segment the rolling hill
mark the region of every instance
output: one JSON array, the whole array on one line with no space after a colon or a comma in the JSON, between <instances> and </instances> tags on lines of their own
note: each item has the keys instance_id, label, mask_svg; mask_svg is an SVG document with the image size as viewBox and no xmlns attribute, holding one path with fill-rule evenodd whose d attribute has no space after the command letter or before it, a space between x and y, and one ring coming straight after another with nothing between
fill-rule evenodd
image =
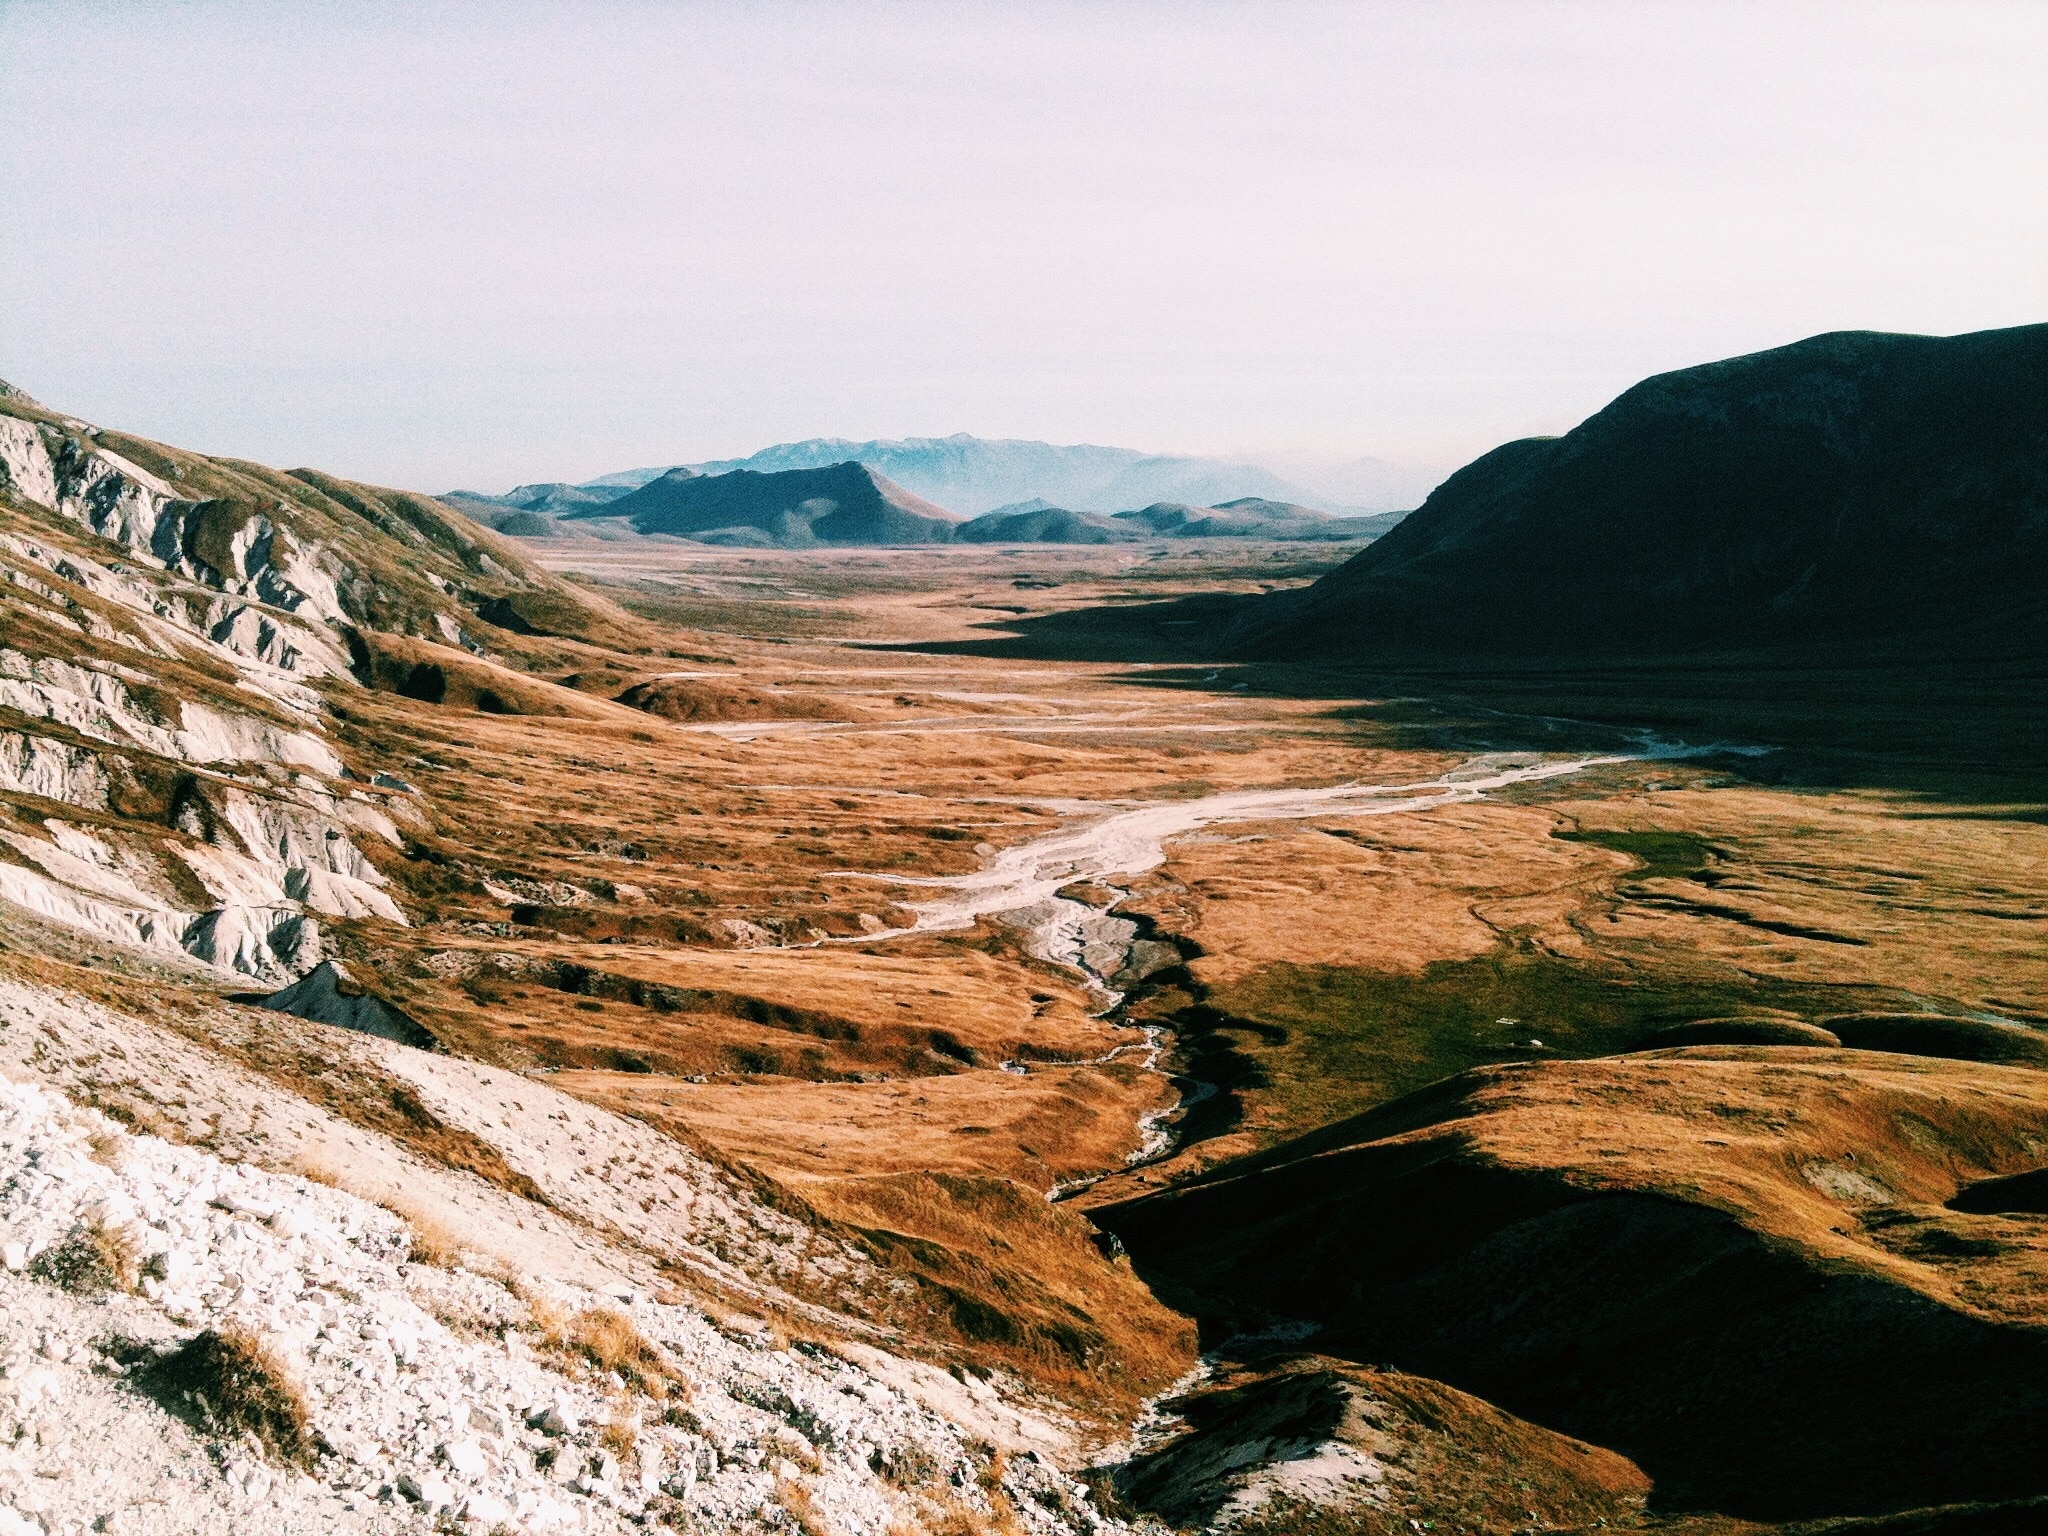
<instances>
[{"instance_id":1,"label":"rolling hill","mask_svg":"<svg viewBox=\"0 0 2048 1536\"><path fill-rule=\"evenodd\" d=\"M972 543L1013 543L1100 544L1137 541L1145 536L1143 531L1098 513L1076 512L1062 507L1025 505L1019 509L998 508L961 525L955 536L958 541Z\"/></svg>"},{"instance_id":2,"label":"rolling hill","mask_svg":"<svg viewBox=\"0 0 2048 1536\"><path fill-rule=\"evenodd\" d=\"M1262 655L1342 654L1387 657L1473 653L1566 656L1854 646L1885 639L1931 648L2041 654L2048 621L2048 324L1941 338L1865 332L1840 333L1647 379L1564 437L1509 442L1456 473L1395 531L1309 589L1265 599L1239 622L1243 648Z\"/></svg>"},{"instance_id":3,"label":"rolling hill","mask_svg":"<svg viewBox=\"0 0 2048 1536\"><path fill-rule=\"evenodd\" d=\"M1027 502L986 513L962 526L955 535L959 541L995 543L1097 544L1145 540L1246 539L1299 542L1334 542L1374 538L1399 522L1404 514L1388 513L1365 517L1337 518L1311 508L1252 496L1207 507L1167 501L1107 515L1074 511L1041 502Z\"/></svg>"},{"instance_id":4,"label":"rolling hill","mask_svg":"<svg viewBox=\"0 0 2048 1536\"><path fill-rule=\"evenodd\" d=\"M1654 1477L1664 1501L1780 1521L2043 1493L2040 1373L2048 1348L2037 1291L2016 1278L2037 1239L2026 1218L1963 1214L1959 1193L2037 1165L2048 1083L2037 1069L1818 1047L1699 1046L1586 1061L1517 1064L1468 1072L1166 1190L1095 1211L1161 1293L1212 1318L1287 1318L1317 1323L1323 1353L1418 1373L1624 1455Z\"/></svg>"},{"instance_id":5,"label":"rolling hill","mask_svg":"<svg viewBox=\"0 0 2048 1536\"><path fill-rule=\"evenodd\" d=\"M1119 520L1144 528L1154 537L1185 538L1247 538L1292 541L1337 541L1376 537L1401 521L1403 513L1383 513L1368 517L1334 517L1313 508L1257 497L1243 497L1204 508L1181 503L1163 502L1113 515Z\"/></svg>"},{"instance_id":6,"label":"rolling hill","mask_svg":"<svg viewBox=\"0 0 2048 1536\"><path fill-rule=\"evenodd\" d=\"M628 493L632 487L607 486L593 489L561 482L521 485L498 497L467 491L452 491L439 498L484 525L499 528L520 514L547 516L580 511L603 505Z\"/></svg>"}]
</instances>

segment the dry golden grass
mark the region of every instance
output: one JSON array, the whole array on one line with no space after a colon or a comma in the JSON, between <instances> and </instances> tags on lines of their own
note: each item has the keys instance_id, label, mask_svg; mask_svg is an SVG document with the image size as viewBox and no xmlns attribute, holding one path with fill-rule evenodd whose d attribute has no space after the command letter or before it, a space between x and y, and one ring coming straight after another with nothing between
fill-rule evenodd
<instances>
[{"instance_id":1,"label":"dry golden grass","mask_svg":"<svg viewBox=\"0 0 2048 1536\"><path fill-rule=\"evenodd\" d=\"M311 1182L346 1193L354 1193L346 1174L332 1162L316 1153L302 1153L291 1162L290 1171Z\"/></svg>"},{"instance_id":2,"label":"dry golden grass","mask_svg":"<svg viewBox=\"0 0 2048 1536\"><path fill-rule=\"evenodd\" d=\"M652 1123L680 1125L736 1156L795 1181L807 1181L821 1175L879 1177L900 1173L995 1174L1036 1189L1117 1164L1139 1144L1135 1124L1140 1115L1167 1106L1172 1091L1162 1078L1130 1062L1113 1069L1044 1067L1022 1075L994 1071L868 1084L691 1084L645 1074L561 1073L551 1080L569 1092Z\"/></svg>"},{"instance_id":3,"label":"dry golden grass","mask_svg":"<svg viewBox=\"0 0 2048 1536\"><path fill-rule=\"evenodd\" d=\"M885 1448L880 1474L884 1481L904 1492L931 1488L944 1474L945 1468L929 1449L919 1442L905 1440Z\"/></svg>"},{"instance_id":4,"label":"dry golden grass","mask_svg":"<svg viewBox=\"0 0 2048 1536\"><path fill-rule=\"evenodd\" d=\"M989 1513L978 1510L955 1495L943 1492L922 1498L919 1522L910 1528L921 1536L1017 1536L1023 1527L1006 1499L998 1499Z\"/></svg>"},{"instance_id":5,"label":"dry golden grass","mask_svg":"<svg viewBox=\"0 0 2048 1536\"><path fill-rule=\"evenodd\" d=\"M644 1337L626 1314L614 1307L597 1306L569 1313L542 1295L527 1288L515 1288L529 1308L528 1326L536 1333L538 1346L544 1351L596 1373L616 1373L630 1389L660 1400L688 1400L688 1381L660 1347Z\"/></svg>"},{"instance_id":6,"label":"dry golden grass","mask_svg":"<svg viewBox=\"0 0 2048 1536\"><path fill-rule=\"evenodd\" d=\"M401 1219L409 1230L408 1257L411 1262L442 1269L462 1267L470 1250L454 1227L438 1212L394 1188L364 1181L313 1152L295 1158L290 1170L305 1179L371 1201Z\"/></svg>"},{"instance_id":7,"label":"dry golden grass","mask_svg":"<svg viewBox=\"0 0 2048 1536\"><path fill-rule=\"evenodd\" d=\"M1753 786L1707 790L1671 789L1556 807L1586 827L1653 827L1702 837L1724 852L1705 886L1693 880L1620 875L1611 915L1593 926L1608 943L1711 954L1762 976L1888 986L2038 1023L2048 1021L2048 966L2041 965L2043 921L2048 919L2048 822L2023 807L1985 807L1877 791L1787 793Z\"/></svg>"},{"instance_id":8,"label":"dry golden grass","mask_svg":"<svg viewBox=\"0 0 2048 1536\"><path fill-rule=\"evenodd\" d=\"M79 1295L94 1296L134 1290L141 1275L141 1259L136 1234L128 1228L95 1220L80 1224L63 1240L42 1252L30 1265L30 1274Z\"/></svg>"},{"instance_id":9,"label":"dry golden grass","mask_svg":"<svg viewBox=\"0 0 2048 1536\"><path fill-rule=\"evenodd\" d=\"M1728 1211L1750 1227L1836 1264L1848 1264L1985 1318L2048 1324L2048 1237L2035 1222L1952 1212L1945 1205L1969 1181L2036 1168L2048 1138L2048 1072L1870 1052L1733 1046L1692 1048L1599 1061L1535 1065L1495 1078L1469 1096L1475 1118L1464 1125L1474 1152L1508 1167L1560 1169L1583 1187L1654 1191Z\"/></svg>"},{"instance_id":10,"label":"dry golden grass","mask_svg":"<svg viewBox=\"0 0 2048 1536\"><path fill-rule=\"evenodd\" d=\"M417 1205L387 1196L380 1204L406 1222L411 1234L407 1252L410 1262L443 1269L453 1269L461 1266L463 1253L459 1240L453 1230L434 1215Z\"/></svg>"},{"instance_id":11,"label":"dry golden grass","mask_svg":"<svg viewBox=\"0 0 2048 1536\"><path fill-rule=\"evenodd\" d=\"M1197 981L1220 987L1272 962L1358 966L1412 974L1431 962L1484 955L1508 929L1540 932L1546 945L1563 954L1585 950L1569 920L1621 861L1605 849L1555 840L1556 815L1541 807L1473 803L1421 815L1322 819L1232 828L1233 839L1181 843L1174 847L1166 875L1137 907L1198 938L1204 952L1190 966ZM1416 764L1415 776L1430 777L1425 765Z\"/></svg>"},{"instance_id":12,"label":"dry golden grass","mask_svg":"<svg viewBox=\"0 0 2048 1536\"><path fill-rule=\"evenodd\" d=\"M788 1515L801 1536L838 1536L836 1529L825 1518L809 1488L795 1478L783 1477L777 1480L773 1496L777 1504Z\"/></svg>"},{"instance_id":13,"label":"dry golden grass","mask_svg":"<svg viewBox=\"0 0 2048 1536\"><path fill-rule=\"evenodd\" d=\"M315 1446L309 1411L302 1389L280 1357L261 1336L241 1325L232 1324L198 1334L150 1370L152 1388L171 1402L189 1404L218 1432L231 1436L249 1436L274 1458L289 1465L308 1469L314 1460Z\"/></svg>"},{"instance_id":14,"label":"dry golden grass","mask_svg":"<svg viewBox=\"0 0 2048 1536\"><path fill-rule=\"evenodd\" d=\"M1196 1339L1190 1322L1160 1304L1127 1265L1111 1264L1102 1254L1084 1217L1012 1182L993 1178L909 1173L876 1178L813 1183L804 1190L818 1209L850 1227L877 1258L917 1283L902 1320L914 1333L952 1344L969 1361L1007 1366L1071 1399L1116 1414L1182 1374L1193 1360Z\"/></svg>"}]
</instances>

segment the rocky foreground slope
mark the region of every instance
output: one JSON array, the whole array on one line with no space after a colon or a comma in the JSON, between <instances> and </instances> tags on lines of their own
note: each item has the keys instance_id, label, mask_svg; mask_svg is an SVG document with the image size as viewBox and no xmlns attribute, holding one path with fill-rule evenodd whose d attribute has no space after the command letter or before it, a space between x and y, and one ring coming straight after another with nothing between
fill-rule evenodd
<instances>
[{"instance_id":1,"label":"rocky foreground slope","mask_svg":"<svg viewBox=\"0 0 2048 1536\"><path fill-rule=\"evenodd\" d=\"M995 1393L855 1343L805 1344L735 1311L686 1301L656 1260L663 1241L624 1233L564 1187L559 1159L524 1157L555 1192L514 1197L255 1080L155 1026L40 988L0 979L0 1047L9 1075L54 1074L75 1097L16 1081L0 1089L0 1411L12 1428L0 1461L0 1530L240 1531L419 1530L444 1517L463 1530L609 1531L660 1523L724 1530L797 1528L798 1514L851 1530L1006 1511L1026 1531L1110 1530L1077 1484L1028 1447ZM790 1246L802 1233L703 1162L677 1150L647 1176L690 1201L694 1236L666 1241L672 1258L706 1242L750 1259L743 1268L712 1260L738 1287L768 1268L759 1244ZM459 1066L434 1098L496 1107L495 1131L545 1137L556 1119L582 1121L590 1156L632 1154L634 1131L521 1078L463 1082ZM253 1407L231 1381L193 1365L194 1340L253 1340L275 1401ZM144 1119L169 1133L175 1113L196 1113L210 1128L201 1141L136 1133ZM111 1056L123 1061L118 1088L95 1072ZM109 1102L115 1117L79 1106L78 1097ZM419 1054L388 1046L387 1067Z\"/></svg>"},{"instance_id":2,"label":"rocky foreground slope","mask_svg":"<svg viewBox=\"0 0 2048 1536\"><path fill-rule=\"evenodd\" d=\"M533 676L533 665L658 653L659 637L619 610L535 571L490 534L425 498L181 452L98 429L10 393L0 400L0 1087L0 1389L15 1429L0 1460L0 1530L615 1530L648 1523L717 1530L1118 1530L1069 1476L1095 1426L1014 1374L941 1370L915 1326L929 1290L881 1258L882 1248L697 1145L559 1092L538 1077L450 1054L395 1009L372 1010L335 950L411 929L419 884L445 880L433 815L396 751L350 726L364 700L617 726L648 716ZM526 897L575 902L587 892L536 887Z\"/></svg>"}]
</instances>

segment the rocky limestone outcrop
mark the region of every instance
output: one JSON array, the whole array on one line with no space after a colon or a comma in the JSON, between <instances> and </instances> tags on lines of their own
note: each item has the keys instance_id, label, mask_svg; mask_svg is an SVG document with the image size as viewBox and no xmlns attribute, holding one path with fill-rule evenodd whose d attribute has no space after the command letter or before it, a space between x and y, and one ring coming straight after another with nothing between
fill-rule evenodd
<instances>
[{"instance_id":1,"label":"rocky limestone outcrop","mask_svg":"<svg viewBox=\"0 0 2048 1536\"><path fill-rule=\"evenodd\" d=\"M250 677L251 685L275 701L303 711L317 708L317 698L301 685L307 679L348 676L349 660L343 640L324 624L208 589L167 572L117 569L74 550L59 549L42 540L19 534L0 536L0 579L36 594L90 639L113 641L148 653L172 657L195 642L216 653ZM37 568L55 578L59 586L39 578Z\"/></svg>"},{"instance_id":2,"label":"rocky limestone outcrop","mask_svg":"<svg viewBox=\"0 0 2048 1536\"><path fill-rule=\"evenodd\" d=\"M0 482L24 499L67 518L171 572L223 592L253 598L273 608L334 624L348 621L336 584L346 573L316 552L299 549L270 516L245 504L218 499L186 500L163 480L92 440L89 430L67 432L49 424L0 415Z\"/></svg>"},{"instance_id":3,"label":"rocky limestone outcrop","mask_svg":"<svg viewBox=\"0 0 2048 1536\"><path fill-rule=\"evenodd\" d=\"M1444 1523L1455 1529L1506 1530L1582 1529L1636 1522L1651 1481L1625 1457L1514 1417L1479 1399L1427 1378L1304 1355L1268 1371L1243 1373L1161 1405L1170 1429L1113 1470L1124 1500L1182 1526L1226 1532L1247 1524L1262 1531L1293 1528L1428 1529Z\"/></svg>"},{"instance_id":4,"label":"rocky limestone outcrop","mask_svg":"<svg viewBox=\"0 0 2048 1536\"><path fill-rule=\"evenodd\" d=\"M162 827L87 826L49 815L38 829L0 828L0 898L103 939L168 955L183 955L231 973L270 981L297 976L322 958L317 915L341 918L374 917L401 924L407 919L351 833L369 832L395 845L396 826L372 803L307 786L297 790L310 804L232 783L188 779L168 832ZM76 805L105 800L112 775L92 753L27 737L0 736L0 783Z\"/></svg>"},{"instance_id":5,"label":"rocky limestone outcrop","mask_svg":"<svg viewBox=\"0 0 2048 1536\"><path fill-rule=\"evenodd\" d=\"M273 983L297 976L323 957L318 917L406 919L357 839L398 843L396 824L364 792L341 786L347 770L322 731L322 702L313 680L348 676L346 646L325 621L340 614L317 580L285 590L286 573L311 568L273 531L171 495L165 483L127 460L36 422L0 416L0 488L129 548L138 562L100 561L66 545L59 530L0 533L0 612L10 616L0 654L0 792L95 814L90 824L31 810L0 836L0 899L94 937Z\"/></svg>"}]
</instances>

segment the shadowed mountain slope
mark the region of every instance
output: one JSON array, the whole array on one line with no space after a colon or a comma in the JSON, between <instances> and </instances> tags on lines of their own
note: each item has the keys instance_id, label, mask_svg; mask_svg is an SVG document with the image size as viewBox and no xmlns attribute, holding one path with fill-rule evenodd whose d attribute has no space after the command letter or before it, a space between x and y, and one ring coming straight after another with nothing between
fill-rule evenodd
<instances>
[{"instance_id":1,"label":"shadowed mountain slope","mask_svg":"<svg viewBox=\"0 0 2048 1536\"><path fill-rule=\"evenodd\" d=\"M1933 648L2039 655L2048 636L2048 325L1942 338L1850 331L1648 379L1562 438L1509 442L1450 477L1400 528L1312 587L1257 603L1238 625L1242 649L1259 655L1350 654L1389 658L1430 653L1660 654L1762 647L1806 648L1905 637Z\"/></svg>"},{"instance_id":2,"label":"shadowed mountain slope","mask_svg":"<svg viewBox=\"0 0 2048 1536\"><path fill-rule=\"evenodd\" d=\"M640 533L795 546L948 543L961 518L905 490L862 464L849 461L822 468L761 474L746 469L709 477L681 468L610 504L577 509L567 514L570 518L623 517Z\"/></svg>"}]
</instances>

